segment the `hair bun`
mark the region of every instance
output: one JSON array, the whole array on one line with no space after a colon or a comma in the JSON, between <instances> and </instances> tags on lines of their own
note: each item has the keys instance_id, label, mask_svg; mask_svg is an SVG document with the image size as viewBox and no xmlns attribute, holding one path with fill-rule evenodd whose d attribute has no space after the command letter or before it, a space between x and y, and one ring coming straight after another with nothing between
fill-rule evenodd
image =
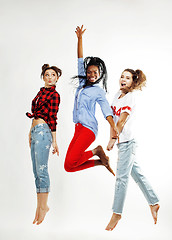
<instances>
[{"instance_id":1,"label":"hair bun","mask_svg":"<svg viewBox=\"0 0 172 240\"><path fill-rule=\"evenodd\" d=\"M50 67L49 64L44 64L42 67L42 71L46 70L45 69Z\"/></svg>"}]
</instances>

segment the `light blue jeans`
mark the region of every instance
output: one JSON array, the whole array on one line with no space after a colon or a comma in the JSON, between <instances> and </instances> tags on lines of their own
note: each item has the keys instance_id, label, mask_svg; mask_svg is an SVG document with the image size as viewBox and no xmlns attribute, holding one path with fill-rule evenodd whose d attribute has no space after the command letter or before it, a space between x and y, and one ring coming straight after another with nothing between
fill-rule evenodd
<instances>
[{"instance_id":1,"label":"light blue jeans","mask_svg":"<svg viewBox=\"0 0 172 240\"><path fill-rule=\"evenodd\" d=\"M113 205L112 209L114 213L118 214L122 214L125 199L127 190L128 183L130 175L131 173L131 175L140 188L144 195L149 205L154 205L158 203L159 199L143 174L139 166L136 161L136 144L135 140L130 140L130 141L117 144L118 150L118 156L117 169L116 176L115 193Z\"/></svg>"},{"instance_id":2,"label":"light blue jeans","mask_svg":"<svg viewBox=\"0 0 172 240\"><path fill-rule=\"evenodd\" d=\"M47 124L39 124L37 125L31 129L31 156L32 160L34 177L35 177L36 191L38 193L42 193L49 192L50 190L50 181L48 171L48 163L49 153L52 141L52 135L50 130Z\"/></svg>"}]
</instances>

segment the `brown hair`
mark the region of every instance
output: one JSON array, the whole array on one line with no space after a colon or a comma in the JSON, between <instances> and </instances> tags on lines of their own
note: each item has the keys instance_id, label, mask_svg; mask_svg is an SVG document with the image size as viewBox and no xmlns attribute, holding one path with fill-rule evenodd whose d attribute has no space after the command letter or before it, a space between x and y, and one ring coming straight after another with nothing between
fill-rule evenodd
<instances>
[{"instance_id":1,"label":"brown hair","mask_svg":"<svg viewBox=\"0 0 172 240\"><path fill-rule=\"evenodd\" d=\"M130 68L126 69L122 72L126 71L130 72L132 75L133 81L131 87L131 91L136 90L142 90L142 87L146 86L146 77L144 73L140 70L138 69L134 71L133 69L128 69Z\"/></svg>"},{"instance_id":2,"label":"brown hair","mask_svg":"<svg viewBox=\"0 0 172 240\"><path fill-rule=\"evenodd\" d=\"M62 74L62 70L58 68L55 66L49 66L49 64L44 64L42 67L41 77L44 77L45 71L49 69L51 69L55 71L57 75L57 77L60 77Z\"/></svg>"}]
</instances>

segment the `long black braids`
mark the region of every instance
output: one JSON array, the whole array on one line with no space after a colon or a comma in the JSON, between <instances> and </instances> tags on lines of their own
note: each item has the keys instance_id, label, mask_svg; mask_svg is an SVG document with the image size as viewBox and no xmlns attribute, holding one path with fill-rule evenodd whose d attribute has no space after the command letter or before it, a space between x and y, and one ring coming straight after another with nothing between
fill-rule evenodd
<instances>
[{"instance_id":1,"label":"long black braids","mask_svg":"<svg viewBox=\"0 0 172 240\"><path fill-rule=\"evenodd\" d=\"M93 56L89 57L91 56L84 58L84 64L85 74L87 74L87 71L88 67L93 65L98 67L100 75L99 79L93 83L89 83L92 85L93 85L100 82L101 81L103 81L103 87L107 93L107 71L106 66L103 60L97 57L91 57ZM87 85L88 81L86 76L83 76L79 75L74 77L73 76L73 80L75 78L81 78L86 79L85 87Z\"/></svg>"}]
</instances>

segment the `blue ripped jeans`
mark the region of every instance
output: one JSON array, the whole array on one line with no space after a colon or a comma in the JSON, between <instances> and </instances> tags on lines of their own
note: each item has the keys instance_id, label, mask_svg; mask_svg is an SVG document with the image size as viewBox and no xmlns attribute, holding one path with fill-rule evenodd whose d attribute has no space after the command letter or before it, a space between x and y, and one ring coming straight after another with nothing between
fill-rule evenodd
<instances>
[{"instance_id":1,"label":"blue ripped jeans","mask_svg":"<svg viewBox=\"0 0 172 240\"><path fill-rule=\"evenodd\" d=\"M160 201L149 183L143 174L139 166L136 161L136 143L133 139L129 141L117 144L118 150L118 156L117 169L116 176L115 193L113 206L112 208L114 213L118 214L122 214L125 199L127 190L128 183L130 175L132 176L132 177L138 185L143 193L149 205L154 205L156 204Z\"/></svg>"},{"instance_id":2,"label":"blue ripped jeans","mask_svg":"<svg viewBox=\"0 0 172 240\"><path fill-rule=\"evenodd\" d=\"M42 193L49 192L50 190L50 181L48 171L48 163L49 153L52 141L52 135L50 130L47 124L39 124L37 125L31 129L31 156L32 160L34 177L35 177L36 191L38 193Z\"/></svg>"}]
</instances>

